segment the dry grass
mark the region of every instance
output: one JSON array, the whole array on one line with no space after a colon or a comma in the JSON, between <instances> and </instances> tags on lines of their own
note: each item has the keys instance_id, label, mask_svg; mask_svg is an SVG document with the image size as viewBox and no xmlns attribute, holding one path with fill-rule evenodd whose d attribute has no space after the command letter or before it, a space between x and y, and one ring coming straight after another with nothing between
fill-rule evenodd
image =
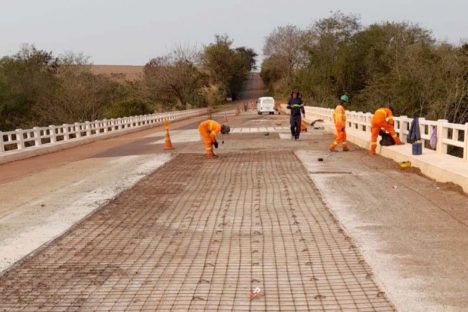
<instances>
[{"instance_id":1,"label":"dry grass","mask_svg":"<svg viewBox=\"0 0 468 312\"><path fill-rule=\"evenodd\" d=\"M117 79L121 80L119 79L134 81L142 78L144 66L124 65L91 65L91 71L95 74L102 74L106 75L113 76Z\"/></svg>"}]
</instances>

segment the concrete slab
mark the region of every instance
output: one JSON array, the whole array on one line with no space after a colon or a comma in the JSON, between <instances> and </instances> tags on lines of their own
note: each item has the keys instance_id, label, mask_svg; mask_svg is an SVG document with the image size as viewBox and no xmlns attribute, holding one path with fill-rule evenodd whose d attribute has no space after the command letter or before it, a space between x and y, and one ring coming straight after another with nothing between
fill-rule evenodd
<instances>
[{"instance_id":1,"label":"concrete slab","mask_svg":"<svg viewBox=\"0 0 468 312\"><path fill-rule=\"evenodd\" d=\"M96 158L75 162L71 164L44 171L39 174L23 179L0 185L0 259L0 272L8 268L14 263L39 247L59 236L76 223L117 195L122 191L132 186L145 176L149 174L171 159L170 154L146 156L131 156L115 158Z\"/></svg>"},{"instance_id":2,"label":"concrete slab","mask_svg":"<svg viewBox=\"0 0 468 312\"><path fill-rule=\"evenodd\" d=\"M349 234L356 241L366 260L374 270L377 282L381 285L399 311L465 311L468 304L467 289L468 269L468 248L468 198L444 185L440 185L415 173L400 171L389 161L369 156L366 151L355 151L347 153L334 153L326 155L320 151L302 150L295 152L309 172L311 178L316 184L330 208Z\"/></svg>"},{"instance_id":3,"label":"concrete slab","mask_svg":"<svg viewBox=\"0 0 468 312\"><path fill-rule=\"evenodd\" d=\"M200 137L198 129L191 129L189 130L176 130L170 131L171 141L173 143L181 143L194 142L198 142L200 141ZM161 139L157 141L152 144L164 144L165 140L166 139Z\"/></svg>"},{"instance_id":4,"label":"concrete slab","mask_svg":"<svg viewBox=\"0 0 468 312\"><path fill-rule=\"evenodd\" d=\"M0 278L0 308L7 311L17 309L44 309L55 311L62 309L103 310L200 311L238 310L257 311L333 311L394 311L393 307L373 281L370 270L360 256L353 243L344 233L323 203L319 193L292 152L235 152L214 160L207 160L201 155L187 154L181 155L94 214L52 244L46 247ZM258 296L254 297L251 292L258 288Z\"/></svg>"}]
</instances>

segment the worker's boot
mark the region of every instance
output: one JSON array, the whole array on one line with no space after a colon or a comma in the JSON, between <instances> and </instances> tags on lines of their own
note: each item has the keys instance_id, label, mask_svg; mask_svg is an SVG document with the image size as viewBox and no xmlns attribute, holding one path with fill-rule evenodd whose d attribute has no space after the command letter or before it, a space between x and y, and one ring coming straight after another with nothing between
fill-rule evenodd
<instances>
[{"instance_id":1,"label":"worker's boot","mask_svg":"<svg viewBox=\"0 0 468 312\"><path fill-rule=\"evenodd\" d=\"M337 152L336 149L336 147L337 145L333 143L333 145L332 143L329 147L329 151L332 152Z\"/></svg>"},{"instance_id":2,"label":"worker's boot","mask_svg":"<svg viewBox=\"0 0 468 312\"><path fill-rule=\"evenodd\" d=\"M217 157L212 150L208 151L207 152L206 157L209 158L215 158Z\"/></svg>"},{"instance_id":3,"label":"worker's boot","mask_svg":"<svg viewBox=\"0 0 468 312\"><path fill-rule=\"evenodd\" d=\"M349 151L349 147L347 145L343 145L342 150L345 152Z\"/></svg>"}]
</instances>

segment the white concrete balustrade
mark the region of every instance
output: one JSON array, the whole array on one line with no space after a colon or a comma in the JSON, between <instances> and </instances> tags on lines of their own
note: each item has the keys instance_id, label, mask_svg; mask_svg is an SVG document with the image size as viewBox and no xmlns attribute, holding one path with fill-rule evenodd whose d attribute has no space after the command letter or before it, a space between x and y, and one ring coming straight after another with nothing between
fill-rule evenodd
<instances>
[{"instance_id":1,"label":"white concrete balustrade","mask_svg":"<svg viewBox=\"0 0 468 312\"><path fill-rule=\"evenodd\" d=\"M447 154L448 146L454 146L463 149L463 160L468 163L468 123L464 124L460 124L450 123L446 120L440 120L436 121L419 118L419 122L421 137L423 141L429 141L434 130L437 130L437 142L436 153L451 156ZM367 135L368 140L370 143L371 121L374 114L360 112L346 111L347 123L347 132L354 134L362 133ZM306 119L323 119L328 128L334 128L332 115L334 109L306 106ZM394 117L395 125L395 130L398 134L401 140L405 142L408 135L411 123L414 120L405 116ZM429 152L428 147L425 152Z\"/></svg>"},{"instance_id":2,"label":"white concrete balustrade","mask_svg":"<svg viewBox=\"0 0 468 312\"><path fill-rule=\"evenodd\" d=\"M200 109L195 109L129 117L91 121L87 121L80 123L57 125L51 125L47 127L35 127L31 129L19 129L12 131L0 132L0 163L16 160L76 145L85 143L100 138L105 138L153 126L161 125L164 120L178 120L205 114L209 111L205 108Z\"/></svg>"},{"instance_id":3,"label":"white concrete balustrade","mask_svg":"<svg viewBox=\"0 0 468 312\"><path fill-rule=\"evenodd\" d=\"M419 168L423 174L439 182L450 182L460 185L467 194L468 192L468 123L464 124L458 124L450 123L446 120L438 120L436 121L419 118L419 122L422 142L423 140L423 155L412 155L411 145L409 144L390 146L378 146L377 153L398 162L407 161L411 161L413 167ZM369 149L371 136L371 122L373 114L360 112L346 111L347 123L347 140L365 149ZM332 115L334 109L306 106L306 120L309 122L319 119L323 119L325 130L335 134L335 129ZM395 125L395 129L402 141L405 142L413 119L406 116L394 117ZM450 146L457 147L463 150L463 157L458 157L448 154ZM435 150L431 149L428 143L435 128L437 132L437 144ZM282 110L287 113L286 105L282 105Z\"/></svg>"}]
</instances>

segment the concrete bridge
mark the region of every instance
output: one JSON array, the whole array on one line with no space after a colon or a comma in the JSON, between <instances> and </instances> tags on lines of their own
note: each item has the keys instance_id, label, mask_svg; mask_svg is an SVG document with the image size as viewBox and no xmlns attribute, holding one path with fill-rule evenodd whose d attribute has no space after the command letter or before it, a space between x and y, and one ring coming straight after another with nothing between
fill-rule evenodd
<instances>
[{"instance_id":1,"label":"concrete bridge","mask_svg":"<svg viewBox=\"0 0 468 312\"><path fill-rule=\"evenodd\" d=\"M448 122L427 123L441 128L438 150L425 152L422 158L411 158L408 145L381 149L381 156L370 156L365 148L367 114L349 113L351 149L348 153L327 153L327 146L333 139L329 130L329 111L319 108L307 108L307 118L325 120L318 129L309 128L298 141L290 141L288 116L258 116L255 111L243 112L237 117L234 111L216 113L212 117L222 122L226 115L232 130L218 150L219 159L205 159L197 130L198 123L206 117L206 109L126 119L60 126L49 130L40 128L3 134L0 175L0 311L180 311L193 310L214 311L465 311L468 304L468 199L462 188L466 190L468 162L446 154L446 146L452 144L466 149L466 125L452 127ZM171 119L171 135L175 150L165 151L162 119ZM410 160L421 169L401 170L396 161ZM404 136L406 119L402 116L398 130Z\"/></svg>"}]
</instances>

